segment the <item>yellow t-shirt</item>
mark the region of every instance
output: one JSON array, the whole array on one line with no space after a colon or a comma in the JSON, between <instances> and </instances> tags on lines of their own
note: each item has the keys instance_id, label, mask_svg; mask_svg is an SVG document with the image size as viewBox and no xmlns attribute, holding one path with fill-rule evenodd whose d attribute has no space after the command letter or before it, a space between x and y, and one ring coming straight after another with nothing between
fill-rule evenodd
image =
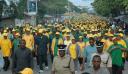
<instances>
[{"instance_id":1,"label":"yellow t-shirt","mask_svg":"<svg viewBox=\"0 0 128 74\"><path fill-rule=\"evenodd\" d=\"M118 41L118 44L120 44L126 48L127 48L126 42L125 41L121 39L121 40ZM122 54L122 57L124 57L125 53L124 51Z\"/></svg>"},{"instance_id":2,"label":"yellow t-shirt","mask_svg":"<svg viewBox=\"0 0 128 74\"><path fill-rule=\"evenodd\" d=\"M127 48L126 42L125 41L121 39L121 40L118 41L118 44L120 44L126 48Z\"/></svg>"},{"instance_id":3,"label":"yellow t-shirt","mask_svg":"<svg viewBox=\"0 0 128 74\"><path fill-rule=\"evenodd\" d=\"M89 41L88 41L84 44L86 44L86 46L90 45Z\"/></svg>"},{"instance_id":4,"label":"yellow t-shirt","mask_svg":"<svg viewBox=\"0 0 128 74\"><path fill-rule=\"evenodd\" d=\"M102 39L101 42L106 42L106 39Z\"/></svg>"},{"instance_id":5,"label":"yellow t-shirt","mask_svg":"<svg viewBox=\"0 0 128 74\"><path fill-rule=\"evenodd\" d=\"M85 47L85 43L83 42L78 42L77 44L79 45L81 53L82 52L83 52Z\"/></svg>"},{"instance_id":6,"label":"yellow t-shirt","mask_svg":"<svg viewBox=\"0 0 128 74\"><path fill-rule=\"evenodd\" d=\"M0 42L1 50L4 57L7 57L11 55L11 51L12 45L10 40L8 39L1 39Z\"/></svg>"},{"instance_id":7,"label":"yellow t-shirt","mask_svg":"<svg viewBox=\"0 0 128 74\"><path fill-rule=\"evenodd\" d=\"M22 40L23 38L26 42L26 47L30 49L31 50L33 50L34 43L34 39L33 35L23 35L23 36Z\"/></svg>"},{"instance_id":8,"label":"yellow t-shirt","mask_svg":"<svg viewBox=\"0 0 128 74\"><path fill-rule=\"evenodd\" d=\"M103 51L106 52L113 43L112 41L108 40L107 39L104 43Z\"/></svg>"},{"instance_id":9,"label":"yellow t-shirt","mask_svg":"<svg viewBox=\"0 0 128 74\"><path fill-rule=\"evenodd\" d=\"M76 44L71 44L69 48L70 57L73 59L76 59L77 56L76 51Z\"/></svg>"}]
</instances>

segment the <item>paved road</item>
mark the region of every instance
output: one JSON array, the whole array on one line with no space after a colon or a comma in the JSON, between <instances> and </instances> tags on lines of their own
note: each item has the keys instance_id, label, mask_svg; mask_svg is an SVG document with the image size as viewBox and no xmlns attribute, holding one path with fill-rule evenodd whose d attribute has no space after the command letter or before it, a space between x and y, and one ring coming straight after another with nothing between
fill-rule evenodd
<instances>
[{"instance_id":1,"label":"paved road","mask_svg":"<svg viewBox=\"0 0 128 74\"><path fill-rule=\"evenodd\" d=\"M49 69L48 70L44 70L44 72L43 73L39 73L39 68L36 64L36 60L34 58L34 74L51 74L51 64L50 59L48 59L49 63ZM0 74L11 74L11 66L10 68L7 72L3 71L0 71ZM128 74L128 62L125 67L125 72L124 70L123 74ZM75 73L77 74L82 74L79 72L79 71Z\"/></svg>"},{"instance_id":2,"label":"paved road","mask_svg":"<svg viewBox=\"0 0 128 74\"><path fill-rule=\"evenodd\" d=\"M51 64L50 56L48 56L49 58L48 59L49 69L48 70L44 70L44 72L43 73L39 73L39 68L36 64L36 59L34 57L34 74L51 74L51 68L52 62ZM7 72L3 71L0 71L0 74L11 74L11 66ZM80 74L80 72L76 72L76 74Z\"/></svg>"}]
</instances>

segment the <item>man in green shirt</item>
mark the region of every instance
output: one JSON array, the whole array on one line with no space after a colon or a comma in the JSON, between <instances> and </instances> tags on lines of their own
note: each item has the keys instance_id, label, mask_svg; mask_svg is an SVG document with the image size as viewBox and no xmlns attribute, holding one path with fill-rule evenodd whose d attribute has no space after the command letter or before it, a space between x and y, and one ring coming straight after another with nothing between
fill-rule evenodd
<instances>
[{"instance_id":1,"label":"man in green shirt","mask_svg":"<svg viewBox=\"0 0 128 74\"><path fill-rule=\"evenodd\" d=\"M17 32L14 37L13 44L13 46L14 50L18 49L20 40L20 34Z\"/></svg>"},{"instance_id":2,"label":"man in green shirt","mask_svg":"<svg viewBox=\"0 0 128 74\"><path fill-rule=\"evenodd\" d=\"M124 66L122 58L122 52L126 50L125 49L122 45L117 43L117 38L113 38L113 42L114 44L110 46L110 49L109 47L108 51L110 54L112 58L112 74L122 74L123 64Z\"/></svg>"},{"instance_id":3,"label":"man in green shirt","mask_svg":"<svg viewBox=\"0 0 128 74\"><path fill-rule=\"evenodd\" d=\"M87 37L87 33L84 33L83 37L84 35L84 38L83 39L85 43L89 42L89 39Z\"/></svg>"}]
</instances>

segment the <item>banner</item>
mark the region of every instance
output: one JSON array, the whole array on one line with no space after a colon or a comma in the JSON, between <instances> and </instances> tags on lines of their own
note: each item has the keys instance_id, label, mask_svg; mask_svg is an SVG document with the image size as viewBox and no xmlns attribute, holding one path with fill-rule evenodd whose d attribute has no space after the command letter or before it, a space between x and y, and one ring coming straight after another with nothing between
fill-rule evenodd
<instances>
[{"instance_id":1,"label":"banner","mask_svg":"<svg viewBox=\"0 0 128 74\"><path fill-rule=\"evenodd\" d=\"M32 15L36 15L37 13L37 0L28 0L28 6L27 4L28 8L28 14Z\"/></svg>"}]
</instances>

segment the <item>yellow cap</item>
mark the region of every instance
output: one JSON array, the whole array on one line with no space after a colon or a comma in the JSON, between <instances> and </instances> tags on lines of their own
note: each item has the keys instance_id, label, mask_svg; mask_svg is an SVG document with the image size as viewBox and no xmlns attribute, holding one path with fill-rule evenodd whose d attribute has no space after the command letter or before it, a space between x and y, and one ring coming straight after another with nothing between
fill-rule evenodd
<instances>
[{"instance_id":1,"label":"yellow cap","mask_svg":"<svg viewBox=\"0 0 128 74\"><path fill-rule=\"evenodd\" d=\"M86 30L84 33L85 34L87 34Z\"/></svg>"},{"instance_id":2,"label":"yellow cap","mask_svg":"<svg viewBox=\"0 0 128 74\"><path fill-rule=\"evenodd\" d=\"M69 37L71 35L67 34L65 35Z\"/></svg>"},{"instance_id":3,"label":"yellow cap","mask_svg":"<svg viewBox=\"0 0 128 74\"><path fill-rule=\"evenodd\" d=\"M64 30L61 31L64 32L65 32L65 28Z\"/></svg>"},{"instance_id":4,"label":"yellow cap","mask_svg":"<svg viewBox=\"0 0 128 74\"><path fill-rule=\"evenodd\" d=\"M81 30L84 30L84 27L81 27Z\"/></svg>"},{"instance_id":5,"label":"yellow cap","mask_svg":"<svg viewBox=\"0 0 128 74\"><path fill-rule=\"evenodd\" d=\"M108 36L108 33L103 34L107 36Z\"/></svg>"},{"instance_id":6,"label":"yellow cap","mask_svg":"<svg viewBox=\"0 0 128 74\"><path fill-rule=\"evenodd\" d=\"M30 31L30 28L26 28L26 31Z\"/></svg>"},{"instance_id":7,"label":"yellow cap","mask_svg":"<svg viewBox=\"0 0 128 74\"><path fill-rule=\"evenodd\" d=\"M32 32L37 32L34 30L32 30Z\"/></svg>"},{"instance_id":8,"label":"yellow cap","mask_svg":"<svg viewBox=\"0 0 128 74\"><path fill-rule=\"evenodd\" d=\"M93 30L96 31L98 31L98 29Z\"/></svg>"},{"instance_id":9,"label":"yellow cap","mask_svg":"<svg viewBox=\"0 0 128 74\"><path fill-rule=\"evenodd\" d=\"M73 35L71 38L72 40L76 38L74 37Z\"/></svg>"},{"instance_id":10,"label":"yellow cap","mask_svg":"<svg viewBox=\"0 0 128 74\"><path fill-rule=\"evenodd\" d=\"M86 35L89 37L93 37L93 35L91 34Z\"/></svg>"},{"instance_id":11,"label":"yellow cap","mask_svg":"<svg viewBox=\"0 0 128 74\"><path fill-rule=\"evenodd\" d=\"M66 32L71 32L71 30L67 29Z\"/></svg>"},{"instance_id":12,"label":"yellow cap","mask_svg":"<svg viewBox=\"0 0 128 74\"><path fill-rule=\"evenodd\" d=\"M105 39L101 39L101 42L106 42L106 40Z\"/></svg>"},{"instance_id":13,"label":"yellow cap","mask_svg":"<svg viewBox=\"0 0 128 74\"><path fill-rule=\"evenodd\" d=\"M42 27L42 24L38 24L38 27Z\"/></svg>"},{"instance_id":14,"label":"yellow cap","mask_svg":"<svg viewBox=\"0 0 128 74\"><path fill-rule=\"evenodd\" d=\"M108 31L111 31L111 28L109 28Z\"/></svg>"},{"instance_id":15,"label":"yellow cap","mask_svg":"<svg viewBox=\"0 0 128 74\"><path fill-rule=\"evenodd\" d=\"M49 24L48 24L49 27L53 25Z\"/></svg>"},{"instance_id":16,"label":"yellow cap","mask_svg":"<svg viewBox=\"0 0 128 74\"><path fill-rule=\"evenodd\" d=\"M101 35L101 33L98 33L98 37L102 36Z\"/></svg>"},{"instance_id":17,"label":"yellow cap","mask_svg":"<svg viewBox=\"0 0 128 74\"><path fill-rule=\"evenodd\" d=\"M121 33L117 34L122 37L125 36Z\"/></svg>"},{"instance_id":18,"label":"yellow cap","mask_svg":"<svg viewBox=\"0 0 128 74\"><path fill-rule=\"evenodd\" d=\"M92 31L95 31L95 29L92 29Z\"/></svg>"},{"instance_id":19,"label":"yellow cap","mask_svg":"<svg viewBox=\"0 0 128 74\"><path fill-rule=\"evenodd\" d=\"M49 33L50 34L52 34L51 30Z\"/></svg>"},{"instance_id":20,"label":"yellow cap","mask_svg":"<svg viewBox=\"0 0 128 74\"><path fill-rule=\"evenodd\" d=\"M122 29L119 29L119 31L122 31Z\"/></svg>"},{"instance_id":21,"label":"yellow cap","mask_svg":"<svg viewBox=\"0 0 128 74\"><path fill-rule=\"evenodd\" d=\"M96 34L94 34L93 37L98 37L98 35Z\"/></svg>"},{"instance_id":22,"label":"yellow cap","mask_svg":"<svg viewBox=\"0 0 128 74\"><path fill-rule=\"evenodd\" d=\"M37 27L33 28L36 30L37 30Z\"/></svg>"},{"instance_id":23,"label":"yellow cap","mask_svg":"<svg viewBox=\"0 0 128 74\"><path fill-rule=\"evenodd\" d=\"M39 29L38 32L38 33L42 33L43 31L43 29Z\"/></svg>"},{"instance_id":24,"label":"yellow cap","mask_svg":"<svg viewBox=\"0 0 128 74\"><path fill-rule=\"evenodd\" d=\"M111 34L106 35L109 36L114 36L114 35L110 33Z\"/></svg>"},{"instance_id":25,"label":"yellow cap","mask_svg":"<svg viewBox=\"0 0 128 74\"><path fill-rule=\"evenodd\" d=\"M7 33L7 30L4 30L4 33Z\"/></svg>"},{"instance_id":26,"label":"yellow cap","mask_svg":"<svg viewBox=\"0 0 128 74\"><path fill-rule=\"evenodd\" d=\"M24 24L27 26L25 27L29 27L30 24L28 23Z\"/></svg>"},{"instance_id":27,"label":"yellow cap","mask_svg":"<svg viewBox=\"0 0 128 74\"><path fill-rule=\"evenodd\" d=\"M24 70L19 73L23 74L33 74L33 72L31 68L25 68Z\"/></svg>"},{"instance_id":28,"label":"yellow cap","mask_svg":"<svg viewBox=\"0 0 128 74\"><path fill-rule=\"evenodd\" d=\"M84 37L83 36L79 36L80 39Z\"/></svg>"},{"instance_id":29,"label":"yellow cap","mask_svg":"<svg viewBox=\"0 0 128 74\"><path fill-rule=\"evenodd\" d=\"M6 27L6 31L7 30L10 28Z\"/></svg>"},{"instance_id":30,"label":"yellow cap","mask_svg":"<svg viewBox=\"0 0 128 74\"><path fill-rule=\"evenodd\" d=\"M13 31L12 29L13 32L16 31L13 27Z\"/></svg>"},{"instance_id":31,"label":"yellow cap","mask_svg":"<svg viewBox=\"0 0 128 74\"><path fill-rule=\"evenodd\" d=\"M8 33L3 33L3 36L8 36Z\"/></svg>"},{"instance_id":32,"label":"yellow cap","mask_svg":"<svg viewBox=\"0 0 128 74\"><path fill-rule=\"evenodd\" d=\"M57 24L56 27L59 27L61 25Z\"/></svg>"},{"instance_id":33,"label":"yellow cap","mask_svg":"<svg viewBox=\"0 0 128 74\"><path fill-rule=\"evenodd\" d=\"M60 32L56 32L56 34L60 34Z\"/></svg>"}]
</instances>

